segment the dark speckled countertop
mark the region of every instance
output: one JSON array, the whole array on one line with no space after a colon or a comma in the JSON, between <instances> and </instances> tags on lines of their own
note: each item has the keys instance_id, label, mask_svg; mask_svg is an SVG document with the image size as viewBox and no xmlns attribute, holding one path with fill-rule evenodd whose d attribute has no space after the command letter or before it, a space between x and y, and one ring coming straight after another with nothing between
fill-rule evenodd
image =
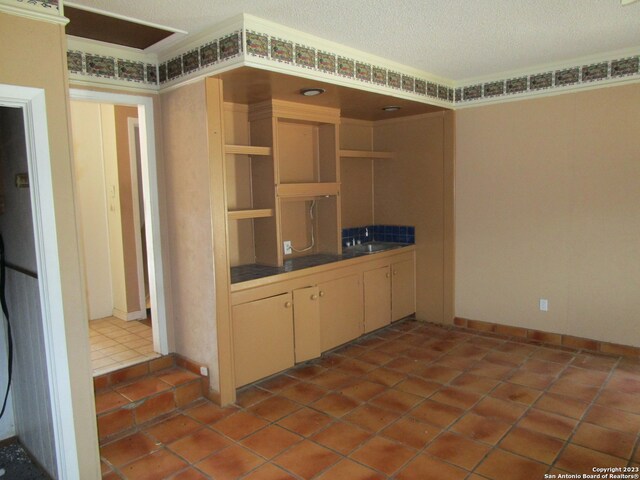
<instances>
[{"instance_id":1,"label":"dark speckled countertop","mask_svg":"<svg viewBox=\"0 0 640 480\"><path fill-rule=\"evenodd\" d=\"M282 267L276 267L252 264L231 267L231 283L234 284L304 269L341 261L358 257L375 255L375 253L362 253L345 251L342 255L330 254L316 254L285 260ZM398 243L397 245L386 250L401 248L410 245L403 243Z\"/></svg>"}]
</instances>

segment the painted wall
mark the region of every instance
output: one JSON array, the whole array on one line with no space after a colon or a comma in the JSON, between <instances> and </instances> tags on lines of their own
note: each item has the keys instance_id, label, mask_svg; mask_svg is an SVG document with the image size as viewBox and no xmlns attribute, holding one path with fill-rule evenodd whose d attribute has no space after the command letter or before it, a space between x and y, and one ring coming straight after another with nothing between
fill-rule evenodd
<instances>
[{"instance_id":1,"label":"painted wall","mask_svg":"<svg viewBox=\"0 0 640 480\"><path fill-rule=\"evenodd\" d=\"M45 90L47 106L47 115L53 186L55 198L55 223L61 271L60 286L62 290L67 354L66 364L71 380L71 402L73 406L73 425L65 425L74 430L76 438L79 478L99 478L99 463L94 401L92 388L86 307L84 301L78 250L73 190L71 150L66 73L66 42L62 26L0 13L0 65L12 67L0 69L0 83L40 88Z\"/></svg>"},{"instance_id":2,"label":"painted wall","mask_svg":"<svg viewBox=\"0 0 640 480\"><path fill-rule=\"evenodd\" d=\"M453 234L451 210L453 181L452 132L452 112L440 112L426 115L376 122L373 132L373 142L375 150L396 152L394 160L380 159L374 161L374 222L378 224L403 225L415 225L416 247L416 315L418 319L441 323L451 323L453 315L452 294L453 286L452 282L453 260L451 256L453 240Z\"/></svg>"},{"instance_id":3,"label":"painted wall","mask_svg":"<svg viewBox=\"0 0 640 480\"><path fill-rule=\"evenodd\" d=\"M122 237L124 279L126 299L125 313L145 311L146 306L140 304L138 272L138 262L136 242L136 228L134 220L134 207L139 211L138 218L144 218L143 208L139 205L134 205L132 189L133 182L129 144L128 118L137 118L137 108L116 105L114 109L115 123L115 135L117 154L117 165L119 192L120 214ZM136 173L136 188L140 185L138 181L140 175ZM142 195L141 187L138 194Z\"/></svg>"},{"instance_id":4,"label":"painted wall","mask_svg":"<svg viewBox=\"0 0 640 480\"><path fill-rule=\"evenodd\" d=\"M640 156L640 85L636 84L460 110L456 115L456 293L455 312L456 316L636 346L640 345L640 330L638 326L640 271ZM539 311L539 298L549 299L549 312Z\"/></svg>"},{"instance_id":5,"label":"painted wall","mask_svg":"<svg viewBox=\"0 0 640 480\"><path fill-rule=\"evenodd\" d=\"M86 293L90 320L112 316L114 306L111 264L107 199L103 146L101 107L98 103L71 101L71 112L75 174L79 215L79 227L81 232L86 284Z\"/></svg>"},{"instance_id":6,"label":"painted wall","mask_svg":"<svg viewBox=\"0 0 640 480\"><path fill-rule=\"evenodd\" d=\"M99 105L100 113L100 121L102 137L102 147L106 193L109 253L113 301L113 314L119 317L126 316L127 308L125 269L124 264L123 230L122 225L120 197L120 187L118 171L118 162L115 130L115 118L114 105Z\"/></svg>"},{"instance_id":7,"label":"painted wall","mask_svg":"<svg viewBox=\"0 0 640 480\"><path fill-rule=\"evenodd\" d=\"M341 199L341 216L342 228L357 227L374 224L373 186L374 164L373 159L359 158L340 158ZM341 119L339 140L341 149L354 150L371 150L373 146L373 122L360 121L349 119Z\"/></svg>"},{"instance_id":8,"label":"painted wall","mask_svg":"<svg viewBox=\"0 0 640 480\"><path fill-rule=\"evenodd\" d=\"M217 341L215 314L215 288L213 272L213 245L211 220L207 123L204 80L161 94L163 121L164 160L167 212L167 226L171 256L171 284L176 352L209 367L211 388L219 390Z\"/></svg>"}]
</instances>

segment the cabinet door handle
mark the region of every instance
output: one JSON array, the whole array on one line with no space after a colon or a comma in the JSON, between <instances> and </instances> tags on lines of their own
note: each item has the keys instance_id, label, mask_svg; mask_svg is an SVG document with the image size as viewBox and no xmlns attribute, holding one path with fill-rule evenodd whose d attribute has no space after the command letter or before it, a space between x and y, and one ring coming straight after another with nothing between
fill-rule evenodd
<instances>
[{"instance_id":1,"label":"cabinet door handle","mask_svg":"<svg viewBox=\"0 0 640 480\"><path fill-rule=\"evenodd\" d=\"M389 278L390 277L390 273L388 271L385 276L387 277L385 278Z\"/></svg>"},{"instance_id":2,"label":"cabinet door handle","mask_svg":"<svg viewBox=\"0 0 640 480\"><path fill-rule=\"evenodd\" d=\"M292 305L293 304L289 301L287 301L286 303L285 301L284 307L286 308L290 308Z\"/></svg>"},{"instance_id":3,"label":"cabinet door handle","mask_svg":"<svg viewBox=\"0 0 640 480\"><path fill-rule=\"evenodd\" d=\"M324 297L325 296L325 292L324 291L320 291L319 294L320 297Z\"/></svg>"},{"instance_id":4,"label":"cabinet door handle","mask_svg":"<svg viewBox=\"0 0 640 480\"><path fill-rule=\"evenodd\" d=\"M397 275L397 271L394 270L393 273L394 276Z\"/></svg>"},{"instance_id":5,"label":"cabinet door handle","mask_svg":"<svg viewBox=\"0 0 640 480\"><path fill-rule=\"evenodd\" d=\"M316 294L312 294L310 298L312 299L310 300L314 300L318 299L318 295Z\"/></svg>"}]
</instances>

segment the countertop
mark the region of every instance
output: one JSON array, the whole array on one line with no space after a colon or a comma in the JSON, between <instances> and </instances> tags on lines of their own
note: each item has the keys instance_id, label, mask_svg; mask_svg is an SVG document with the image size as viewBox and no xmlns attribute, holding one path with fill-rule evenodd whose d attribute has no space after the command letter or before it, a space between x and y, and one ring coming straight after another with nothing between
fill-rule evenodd
<instances>
[{"instance_id":1,"label":"countertop","mask_svg":"<svg viewBox=\"0 0 640 480\"><path fill-rule=\"evenodd\" d=\"M398 243L398 245L380 252L372 253L349 252L346 248L341 255L319 253L285 260L282 267L276 267L252 264L231 267L231 284L244 282L304 269L360 257L369 257L392 250L399 249L413 244Z\"/></svg>"}]
</instances>

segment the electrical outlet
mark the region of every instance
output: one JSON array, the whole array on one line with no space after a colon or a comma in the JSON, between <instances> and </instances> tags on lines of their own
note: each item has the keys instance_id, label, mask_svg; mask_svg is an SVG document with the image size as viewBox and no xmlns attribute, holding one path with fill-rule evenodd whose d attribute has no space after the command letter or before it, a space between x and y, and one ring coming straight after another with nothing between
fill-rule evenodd
<instances>
[{"instance_id":1,"label":"electrical outlet","mask_svg":"<svg viewBox=\"0 0 640 480\"><path fill-rule=\"evenodd\" d=\"M200 368L200 372L201 376L207 377L208 375L208 368L205 366L201 366Z\"/></svg>"},{"instance_id":2,"label":"electrical outlet","mask_svg":"<svg viewBox=\"0 0 640 480\"><path fill-rule=\"evenodd\" d=\"M546 299L542 299L542 297L539 301L539 307L540 311L548 311L548 300Z\"/></svg>"},{"instance_id":3,"label":"electrical outlet","mask_svg":"<svg viewBox=\"0 0 640 480\"><path fill-rule=\"evenodd\" d=\"M285 255L289 255L293 253L292 250L292 245L291 241L284 241L283 243L284 249L284 253Z\"/></svg>"}]
</instances>

